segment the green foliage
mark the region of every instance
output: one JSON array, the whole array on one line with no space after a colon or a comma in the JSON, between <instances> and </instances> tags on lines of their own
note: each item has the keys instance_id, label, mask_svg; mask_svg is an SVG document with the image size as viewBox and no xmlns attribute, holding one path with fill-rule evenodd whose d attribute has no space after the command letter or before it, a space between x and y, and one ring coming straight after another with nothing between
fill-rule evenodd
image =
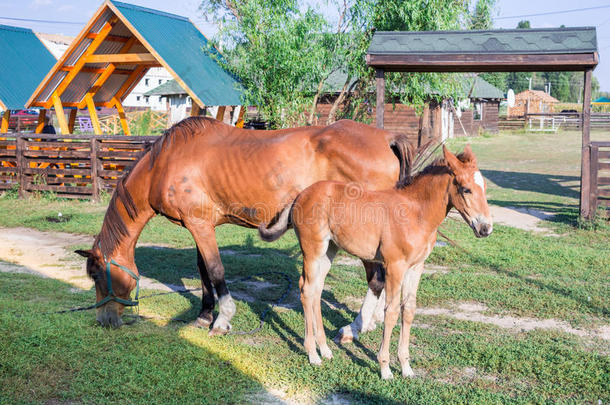
<instances>
[{"instance_id":1,"label":"green foliage","mask_svg":"<svg viewBox=\"0 0 610 405\"><path fill-rule=\"evenodd\" d=\"M306 124L318 94L329 90L323 83L334 71L347 75L342 95L348 97L337 117L361 118L366 106L373 102L374 71L366 66L364 59L374 30L439 30L458 29L470 26L471 20L479 24L489 20L495 0L478 0L474 9L475 17L471 18L470 0L423 0L409 1L351 0L347 1L329 0L325 14L308 3L295 0L204 0L200 7L208 19L217 23L221 29L213 41L224 55L218 59L242 81L246 89L245 98L247 104L257 106L264 119L270 122L274 128ZM455 95L460 86L452 77L435 74L396 74L387 76L389 98L418 106L429 100L432 88L436 97ZM337 11L338 18L332 21L327 10ZM211 47L210 54L217 54Z\"/></svg>"}]
</instances>

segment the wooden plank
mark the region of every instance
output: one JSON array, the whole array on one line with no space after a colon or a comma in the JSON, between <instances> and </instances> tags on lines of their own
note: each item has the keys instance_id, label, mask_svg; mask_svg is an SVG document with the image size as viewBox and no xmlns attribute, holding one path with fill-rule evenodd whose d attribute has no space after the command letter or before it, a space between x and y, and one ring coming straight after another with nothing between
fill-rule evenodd
<instances>
[{"instance_id":1,"label":"wooden plank","mask_svg":"<svg viewBox=\"0 0 610 405\"><path fill-rule=\"evenodd\" d=\"M15 158L16 156L15 150L1 149L0 150L0 157L7 158Z\"/></svg>"},{"instance_id":2,"label":"wooden plank","mask_svg":"<svg viewBox=\"0 0 610 405\"><path fill-rule=\"evenodd\" d=\"M127 42L131 39L134 38L120 36L116 35L108 35L105 37L105 41L117 42L121 42L123 43ZM88 33L85 38L91 39L95 39L97 38L99 34L95 33Z\"/></svg>"},{"instance_id":3,"label":"wooden plank","mask_svg":"<svg viewBox=\"0 0 610 405\"><path fill-rule=\"evenodd\" d=\"M123 83L115 95L115 98L122 100L125 94L135 83L138 80L145 74L148 69L146 66L141 65L136 68L128 78Z\"/></svg>"},{"instance_id":4,"label":"wooden plank","mask_svg":"<svg viewBox=\"0 0 610 405\"><path fill-rule=\"evenodd\" d=\"M57 92L54 92L51 97L56 114L57 118L62 134L65 135L70 133L67 121L65 115L60 97Z\"/></svg>"},{"instance_id":5,"label":"wooden plank","mask_svg":"<svg viewBox=\"0 0 610 405\"><path fill-rule=\"evenodd\" d=\"M610 197L610 189L602 189L598 190L598 196L601 197Z\"/></svg>"},{"instance_id":6,"label":"wooden plank","mask_svg":"<svg viewBox=\"0 0 610 405\"><path fill-rule=\"evenodd\" d=\"M88 149L89 145L87 140L83 141L79 140L73 140L70 142L43 141L34 141L26 140L24 145L28 148L34 147L41 148L60 148L64 149L68 148L78 150Z\"/></svg>"},{"instance_id":7,"label":"wooden plank","mask_svg":"<svg viewBox=\"0 0 610 405\"><path fill-rule=\"evenodd\" d=\"M610 159L610 151L598 151L599 159Z\"/></svg>"},{"instance_id":8,"label":"wooden plank","mask_svg":"<svg viewBox=\"0 0 610 405\"><path fill-rule=\"evenodd\" d=\"M379 55L367 54L366 61L369 66L390 71L413 72L512 72L535 71L581 71L594 68L598 62L598 54L594 53L541 55L537 54L530 55L522 54L446 54L442 55L434 54L418 54L414 55L398 54Z\"/></svg>"},{"instance_id":9,"label":"wooden plank","mask_svg":"<svg viewBox=\"0 0 610 405\"><path fill-rule=\"evenodd\" d=\"M87 63L103 63L126 64L158 64L155 57L149 53L133 53L131 54L125 53L123 54L90 54L84 58Z\"/></svg>"},{"instance_id":10,"label":"wooden plank","mask_svg":"<svg viewBox=\"0 0 610 405\"><path fill-rule=\"evenodd\" d=\"M60 175L58 176L49 176L42 174L34 178L40 179L40 178L44 179L43 183L47 185L67 185L73 184L76 186L82 186L83 184L87 185L93 183L89 177L77 176L79 177L65 176ZM32 179L35 177L27 176L28 179Z\"/></svg>"},{"instance_id":11,"label":"wooden plank","mask_svg":"<svg viewBox=\"0 0 610 405\"><path fill-rule=\"evenodd\" d=\"M101 169L103 170L98 170L98 177L119 177L123 176L126 172L126 170L109 170Z\"/></svg>"},{"instance_id":12,"label":"wooden plank","mask_svg":"<svg viewBox=\"0 0 610 405\"><path fill-rule=\"evenodd\" d=\"M88 169L80 169L73 168L61 169L57 169L46 167L48 168L25 168L23 171L24 174L29 175L35 175L42 174L53 175L76 176L74 175L83 176L90 176L92 170Z\"/></svg>"},{"instance_id":13,"label":"wooden plank","mask_svg":"<svg viewBox=\"0 0 610 405\"><path fill-rule=\"evenodd\" d=\"M153 142L149 142L139 143L133 142L135 143L120 142L122 143L116 142L108 142L100 143L99 150L119 150L123 149L137 151L142 151L146 149Z\"/></svg>"},{"instance_id":14,"label":"wooden plank","mask_svg":"<svg viewBox=\"0 0 610 405\"><path fill-rule=\"evenodd\" d=\"M610 163L600 162L599 161L597 166L599 171L606 170L610 170Z\"/></svg>"},{"instance_id":15,"label":"wooden plank","mask_svg":"<svg viewBox=\"0 0 610 405\"><path fill-rule=\"evenodd\" d=\"M28 168L30 163L41 163L64 164L78 165L85 164L89 164L89 159L61 158L36 157L32 158L30 157L22 156L23 161L28 163Z\"/></svg>"},{"instance_id":16,"label":"wooden plank","mask_svg":"<svg viewBox=\"0 0 610 405\"><path fill-rule=\"evenodd\" d=\"M592 217L595 215L597 208L597 201L599 193L598 186L598 165L595 163L599 161L598 152L599 147L594 145L590 146L591 153L590 158L593 163L591 166L590 180L589 201L590 216Z\"/></svg>"},{"instance_id":17,"label":"wooden plank","mask_svg":"<svg viewBox=\"0 0 610 405\"><path fill-rule=\"evenodd\" d=\"M91 194L93 188L86 186L69 186L53 185L37 184L27 183L26 187L28 191L48 191L68 193L75 194Z\"/></svg>"},{"instance_id":18,"label":"wooden plank","mask_svg":"<svg viewBox=\"0 0 610 405\"><path fill-rule=\"evenodd\" d=\"M11 175L0 175L0 181L6 181L17 182L17 176Z\"/></svg>"},{"instance_id":19,"label":"wooden plank","mask_svg":"<svg viewBox=\"0 0 610 405\"><path fill-rule=\"evenodd\" d=\"M154 141L162 137L158 135L139 136L135 137L129 137L122 135L102 135L84 134L72 135L50 134L15 133L7 134L7 137L14 138L22 137L27 140L42 139L42 140L51 138L55 140L65 140L68 142L72 142L75 140L87 140L94 138L107 143L112 142L137 142Z\"/></svg>"},{"instance_id":20,"label":"wooden plank","mask_svg":"<svg viewBox=\"0 0 610 405\"><path fill-rule=\"evenodd\" d=\"M592 218L593 213L590 206L591 169L590 140L590 114L591 92L591 81L592 69L587 69L584 74L583 91L582 135L581 158L581 173L580 212L581 217L588 219Z\"/></svg>"},{"instance_id":21,"label":"wooden plank","mask_svg":"<svg viewBox=\"0 0 610 405\"><path fill-rule=\"evenodd\" d=\"M0 167L0 173L4 175L18 176L18 168L16 167Z\"/></svg>"},{"instance_id":22,"label":"wooden plank","mask_svg":"<svg viewBox=\"0 0 610 405\"><path fill-rule=\"evenodd\" d=\"M105 72L106 68L96 68L86 67L87 66L80 68L80 72L97 74L101 74ZM133 69L118 69L118 68L114 70L113 74L124 75L130 75L133 71ZM66 71L68 72L74 69L72 66L63 66L58 70L62 71Z\"/></svg>"},{"instance_id":23,"label":"wooden plank","mask_svg":"<svg viewBox=\"0 0 610 405\"><path fill-rule=\"evenodd\" d=\"M89 158L90 154L90 151L62 150L30 150L24 149L22 153L24 157L32 158L39 157L51 157L59 159L68 159Z\"/></svg>"},{"instance_id":24,"label":"wooden plank","mask_svg":"<svg viewBox=\"0 0 610 405\"><path fill-rule=\"evenodd\" d=\"M35 131L37 134L41 133L44 128L45 124L46 113L46 109L40 109L39 112L38 116L37 125Z\"/></svg>"},{"instance_id":25,"label":"wooden plank","mask_svg":"<svg viewBox=\"0 0 610 405\"><path fill-rule=\"evenodd\" d=\"M16 144L16 140L9 140L5 138L1 139L0 140L0 147L6 148L10 147L14 147Z\"/></svg>"},{"instance_id":26,"label":"wooden plank","mask_svg":"<svg viewBox=\"0 0 610 405\"><path fill-rule=\"evenodd\" d=\"M103 151L101 150L97 152L98 158L105 158L115 160L115 159L119 160L130 159L134 160L140 157L141 151L136 152L128 151Z\"/></svg>"},{"instance_id":27,"label":"wooden plank","mask_svg":"<svg viewBox=\"0 0 610 405\"><path fill-rule=\"evenodd\" d=\"M376 127L383 129L384 127L384 121L385 99L385 71L382 69L376 69Z\"/></svg>"},{"instance_id":28,"label":"wooden plank","mask_svg":"<svg viewBox=\"0 0 610 405\"><path fill-rule=\"evenodd\" d=\"M78 109L71 109L70 111L68 124L69 132L70 133L72 134L74 132L74 128L77 114L78 113Z\"/></svg>"},{"instance_id":29,"label":"wooden plank","mask_svg":"<svg viewBox=\"0 0 610 405\"><path fill-rule=\"evenodd\" d=\"M98 140L93 137L90 141L90 150L91 148L90 157L90 174L92 181L92 197L95 202L99 201L99 184L97 158L98 144Z\"/></svg>"},{"instance_id":30,"label":"wooden plank","mask_svg":"<svg viewBox=\"0 0 610 405\"><path fill-rule=\"evenodd\" d=\"M101 127L95 107L92 95L88 93L85 96L85 100L90 116L93 128L94 128L94 133L97 135L101 135L102 133Z\"/></svg>"},{"instance_id":31,"label":"wooden plank","mask_svg":"<svg viewBox=\"0 0 610 405\"><path fill-rule=\"evenodd\" d=\"M215 118L220 121L224 121L224 117L226 109L226 106L218 106L218 108L217 113Z\"/></svg>"},{"instance_id":32,"label":"wooden plank","mask_svg":"<svg viewBox=\"0 0 610 405\"><path fill-rule=\"evenodd\" d=\"M610 199L599 199L598 204L601 206L610 207Z\"/></svg>"},{"instance_id":33,"label":"wooden plank","mask_svg":"<svg viewBox=\"0 0 610 405\"><path fill-rule=\"evenodd\" d=\"M603 186L610 185L610 177L598 177L597 181L597 185L599 186Z\"/></svg>"},{"instance_id":34,"label":"wooden plank","mask_svg":"<svg viewBox=\"0 0 610 405\"><path fill-rule=\"evenodd\" d=\"M596 145L600 147L610 147L610 142L604 142L596 141L591 143L594 145Z\"/></svg>"},{"instance_id":35,"label":"wooden plank","mask_svg":"<svg viewBox=\"0 0 610 405\"><path fill-rule=\"evenodd\" d=\"M191 111L190 116L199 116L200 114L200 106L194 101L192 101Z\"/></svg>"},{"instance_id":36,"label":"wooden plank","mask_svg":"<svg viewBox=\"0 0 610 405\"><path fill-rule=\"evenodd\" d=\"M21 137L17 138L16 153L16 163L18 172L19 184L20 184L19 189L19 197L22 198L27 194L24 187L25 183L25 176L23 172L26 164L25 160L23 157L22 151L24 150L24 139Z\"/></svg>"},{"instance_id":37,"label":"wooden plank","mask_svg":"<svg viewBox=\"0 0 610 405\"><path fill-rule=\"evenodd\" d=\"M0 133L7 133L9 128L10 114L10 110L6 109L4 112L1 119L0 129Z\"/></svg>"}]
</instances>

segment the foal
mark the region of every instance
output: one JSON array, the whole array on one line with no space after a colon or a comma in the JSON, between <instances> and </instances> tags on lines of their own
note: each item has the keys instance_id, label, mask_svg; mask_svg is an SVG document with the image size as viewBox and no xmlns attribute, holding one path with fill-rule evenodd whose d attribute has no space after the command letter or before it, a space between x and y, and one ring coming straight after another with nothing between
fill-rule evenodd
<instances>
[{"instance_id":1,"label":"foal","mask_svg":"<svg viewBox=\"0 0 610 405\"><path fill-rule=\"evenodd\" d=\"M337 250L341 248L365 261L382 263L387 270L385 284L386 296L383 338L378 356L382 379L392 378L389 362L390 337L399 315L399 306L402 311L402 323L398 351L403 377L414 376L409 363L409 345L410 329L416 306L416 294L424 263L435 244L437 230L451 208L456 208L478 237L488 237L492 231L492 222L485 194L486 186L476 164L476 158L468 145L462 154L456 156L443 147L444 159L437 160L413 178L406 176L393 189L381 191L364 191L355 184L326 181L316 183L300 193L292 205L284 209L274 225L258 227L261 237L266 240L274 240L280 237L292 222L301 246L304 263L300 286L305 319L305 336L304 345L312 364L321 364L321 359L316 351L316 342L323 357L332 358L323 327L320 302L324 281Z\"/></svg>"}]
</instances>

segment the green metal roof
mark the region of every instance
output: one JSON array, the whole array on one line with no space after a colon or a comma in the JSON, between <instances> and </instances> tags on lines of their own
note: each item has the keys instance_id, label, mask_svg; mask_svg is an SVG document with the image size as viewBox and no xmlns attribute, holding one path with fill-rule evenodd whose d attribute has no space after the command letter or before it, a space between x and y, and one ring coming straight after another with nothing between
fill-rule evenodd
<instances>
[{"instance_id":1,"label":"green metal roof","mask_svg":"<svg viewBox=\"0 0 610 405\"><path fill-rule=\"evenodd\" d=\"M56 62L55 58L37 37L32 30L13 26L0 25L0 100L7 109L23 109L30 96Z\"/></svg>"},{"instance_id":2,"label":"green metal roof","mask_svg":"<svg viewBox=\"0 0 610 405\"><path fill-rule=\"evenodd\" d=\"M463 89L463 96L465 97L483 99L503 99L504 95L503 91L494 86L480 77L476 77L472 78L465 77L462 83ZM474 79L474 85L472 84Z\"/></svg>"},{"instance_id":3,"label":"green metal roof","mask_svg":"<svg viewBox=\"0 0 610 405\"><path fill-rule=\"evenodd\" d=\"M189 88L206 105L242 105L242 92L240 84L231 74L222 68L215 59L210 56L207 49L208 42L205 37L187 18L143 7L111 0L111 2L118 10L150 45Z\"/></svg>"},{"instance_id":4,"label":"green metal roof","mask_svg":"<svg viewBox=\"0 0 610 405\"><path fill-rule=\"evenodd\" d=\"M593 101L593 103L609 103L610 105L610 98L606 97L601 97Z\"/></svg>"},{"instance_id":5,"label":"green metal roof","mask_svg":"<svg viewBox=\"0 0 610 405\"><path fill-rule=\"evenodd\" d=\"M594 27L578 27L574 28L523 29L472 31L435 31L413 32L376 32L367 53L376 55L391 54L471 54L479 53L494 54L526 54L589 53L597 51L596 31Z\"/></svg>"},{"instance_id":6,"label":"green metal roof","mask_svg":"<svg viewBox=\"0 0 610 405\"><path fill-rule=\"evenodd\" d=\"M143 94L146 96L160 96L177 95L188 94L180 85L176 80L170 80L149 91Z\"/></svg>"}]
</instances>

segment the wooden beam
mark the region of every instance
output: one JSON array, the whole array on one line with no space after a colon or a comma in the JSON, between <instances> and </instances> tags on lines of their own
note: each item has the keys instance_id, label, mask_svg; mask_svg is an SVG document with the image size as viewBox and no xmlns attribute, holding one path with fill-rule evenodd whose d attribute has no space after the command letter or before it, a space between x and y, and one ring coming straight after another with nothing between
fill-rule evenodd
<instances>
[{"instance_id":1,"label":"wooden beam","mask_svg":"<svg viewBox=\"0 0 610 405\"><path fill-rule=\"evenodd\" d=\"M115 95L118 100L122 100L125 93L134 85L136 81L140 79L147 69L147 66L138 66L132 73L125 81L121 86Z\"/></svg>"},{"instance_id":2,"label":"wooden beam","mask_svg":"<svg viewBox=\"0 0 610 405\"><path fill-rule=\"evenodd\" d=\"M107 35L105 38L106 41L117 42L123 42L123 43L127 42L133 38L114 35ZM92 39L96 39L99 34L93 33L88 33L85 38Z\"/></svg>"},{"instance_id":3,"label":"wooden beam","mask_svg":"<svg viewBox=\"0 0 610 405\"><path fill-rule=\"evenodd\" d=\"M35 131L35 133L40 134L44 128L45 124L46 113L46 109L41 109L39 112L37 124Z\"/></svg>"},{"instance_id":4,"label":"wooden beam","mask_svg":"<svg viewBox=\"0 0 610 405\"><path fill-rule=\"evenodd\" d=\"M591 171L590 140L590 120L591 98L591 83L592 69L588 69L584 72L583 91L582 124L581 164L580 205L580 216L587 219L592 219L595 213L591 211L590 202Z\"/></svg>"},{"instance_id":5,"label":"wooden beam","mask_svg":"<svg viewBox=\"0 0 610 405\"><path fill-rule=\"evenodd\" d=\"M68 125L63 108L60 97L55 91L51 97L57 118L60 129L63 135L69 134L70 133Z\"/></svg>"},{"instance_id":6,"label":"wooden beam","mask_svg":"<svg viewBox=\"0 0 610 405\"><path fill-rule=\"evenodd\" d=\"M216 119L220 121L224 121L224 116L226 108L226 106L218 106L217 114L216 115Z\"/></svg>"},{"instance_id":7,"label":"wooden beam","mask_svg":"<svg viewBox=\"0 0 610 405\"><path fill-rule=\"evenodd\" d=\"M105 72L106 68L101 68L81 67L80 72L90 73L97 74L101 74ZM113 73L116 74L127 75L131 74L134 70L126 69L116 69L116 67ZM58 69L61 71L65 71L69 72L74 69L73 68L72 66L65 66Z\"/></svg>"},{"instance_id":8,"label":"wooden beam","mask_svg":"<svg viewBox=\"0 0 610 405\"><path fill-rule=\"evenodd\" d=\"M421 54L367 54L366 61L369 66L390 71L417 72L508 72L531 71L577 71L595 67L598 62L598 53L583 53L581 54L554 54L550 55L522 54L454 54L435 55Z\"/></svg>"},{"instance_id":9,"label":"wooden beam","mask_svg":"<svg viewBox=\"0 0 610 405\"><path fill-rule=\"evenodd\" d=\"M120 100L115 97L113 100L117 110L122 128L125 135L131 135L130 129L127 121L124 109L120 101Z\"/></svg>"},{"instance_id":10,"label":"wooden beam","mask_svg":"<svg viewBox=\"0 0 610 405\"><path fill-rule=\"evenodd\" d=\"M239 106L239 112L238 117L236 121L235 126L239 128L243 128L244 126L244 120L245 112L247 107L242 105L243 106Z\"/></svg>"},{"instance_id":11,"label":"wooden beam","mask_svg":"<svg viewBox=\"0 0 610 405\"><path fill-rule=\"evenodd\" d=\"M376 69L376 124L377 128L384 129L384 120L385 98L385 71L382 69Z\"/></svg>"},{"instance_id":12,"label":"wooden beam","mask_svg":"<svg viewBox=\"0 0 610 405\"><path fill-rule=\"evenodd\" d=\"M78 113L78 109L71 109L70 111L68 123L68 127L71 135L74 131L74 129L77 113Z\"/></svg>"},{"instance_id":13,"label":"wooden beam","mask_svg":"<svg viewBox=\"0 0 610 405\"><path fill-rule=\"evenodd\" d=\"M94 84L90 87L87 93L93 97L99 90L113 73L116 69L116 65L111 63L105 68L101 74L96 80ZM131 37L119 51L119 54L124 54L128 52L133 45L137 40L135 37ZM79 108L85 108L86 102L83 98L83 101L79 104Z\"/></svg>"},{"instance_id":14,"label":"wooden beam","mask_svg":"<svg viewBox=\"0 0 610 405\"><path fill-rule=\"evenodd\" d=\"M8 110L5 110L2 116L0 127L0 133L7 133L9 128L10 112L10 110L6 109Z\"/></svg>"},{"instance_id":15,"label":"wooden beam","mask_svg":"<svg viewBox=\"0 0 610 405\"><path fill-rule=\"evenodd\" d=\"M101 127L95 108L95 105L92 97L89 93L85 97L86 103L90 116L93 128L94 128L94 132L97 136L102 134Z\"/></svg>"},{"instance_id":16,"label":"wooden beam","mask_svg":"<svg viewBox=\"0 0 610 405\"><path fill-rule=\"evenodd\" d=\"M195 100L192 100L191 113L190 115L193 116L199 116L200 114L200 108L198 104L197 104Z\"/></svg>"},{"instance_id":17,"label":"wooden beam","mask_svg":"<svg viewBox=\"0 0 610 405\"><path fill-rule=\"evenodd\" d=\"M157 60L152 54L148 53L136 53L130 54L124 53L126 54L92 54L85 57L84 59L86 63L104 63L127 64L158 64Z\"/></svg>"},{"instance_id":18,"label":"wooden beam","mask_svg":"<svg viewBox=\"0 0 610 405\"><path fill-rule=\"evenodd\" d=\"M107 21L95 38L84 52L82 56L78 59L72 68L60 83L54 92L59 98L71 82L76 76L86 63L87 57L95 52L112 29L114 24L115 18L111 21Z\"/></svg>"}]
</instances>

